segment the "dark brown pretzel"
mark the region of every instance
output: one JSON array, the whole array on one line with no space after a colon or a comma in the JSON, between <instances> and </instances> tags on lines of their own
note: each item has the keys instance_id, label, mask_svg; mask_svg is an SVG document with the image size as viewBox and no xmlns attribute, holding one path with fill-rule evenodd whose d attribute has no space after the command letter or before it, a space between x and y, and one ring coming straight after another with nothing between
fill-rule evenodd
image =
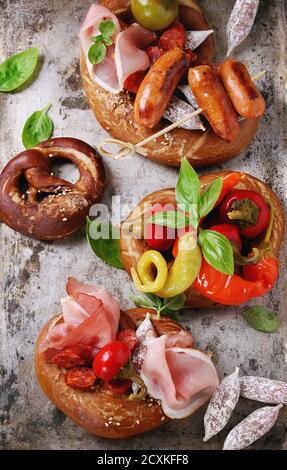
<instances>
[{"instance_id":1,"label":"dark brown pretzel","mask_svg":"<svg viewBox=\"0 0 287 470\"><path fill-rule=\"evenodd\" d=\"M101 158L93 148L84 142L73 138L55 138L47 141L30 150L23 151L12 159L3 170L0 176L0 219L14 230L32 237L44 240L50 240L63 238L75 232L84 224L91 205L98 201L102 196L105 184L104 168ZM52 164L58 159L67 159L77 166L80 176L75 184L51 175ZM28 187L26 191L21 187L24 178Z\"/></svg>"}]
</instances>

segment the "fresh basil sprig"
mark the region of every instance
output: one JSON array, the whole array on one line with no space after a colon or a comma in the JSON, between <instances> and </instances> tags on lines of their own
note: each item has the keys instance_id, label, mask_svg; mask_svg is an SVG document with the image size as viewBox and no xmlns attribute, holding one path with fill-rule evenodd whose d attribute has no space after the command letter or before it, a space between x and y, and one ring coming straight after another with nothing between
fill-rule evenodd
<instances>
[{"instance_id":1,"label":"fresh basil sprig","mask_svg":"<svg viewBox=\"0 0 287 470\"><path fill-rule=\"evenodd\" d=\"M243 316L247 323L255 330L267 333L271 333L279 329L280 323L278 317L274 315L271 311L263 306L255 305L243 312Z\"/></svg>"},{"instance_id":2,"label":"fresh basil sprig","mask_svg":"<svg viewBox=\"0 0 287 470\"><path fill-rule=\"evenodd\" d=\"M143 296L135 295L131 295L130 298L138 307L153 309L157 312L157 317L160 318L160 314L162 313L174 319L176 319L175 313L184 307L186 300L185 294L179 294L178 296L166 299L162 299L153 294L148 293Z\"/></svg>"},{"instance_id":3,"label":"fresh basil sprig","mask_svg":"<svg viewBox=\"0 0 287 470\"><path fill-rule=\"evenodd\" d=\"M173 211L165 211L163 212L159 212L151 216L150 221L154 224L162 226L166 226L172 228L179 228L177 229L183 228L187 226L191 223L191 221L190 217L183 212Z\"/></svg>"},{"instance_id":4,"label":"fresh basil sprig","mask_svg":"<svg viewBox=\"0 0 287 470\"><path fill-rule=\"evenodd\" d=\"M28 119L25 124L22 133L22 141L25 148L28 149L32 148L51 137L53 130L53 123L51 119L47 114L52 105L48 104L45 108L39 111L34 112Z\"/></svg>"},{"instance_id":5,"label":"fresh basil sprig","mask_svg":"<svg viewBox=\"0 0 287 470\"><path fill-rule=\"evenodd\" d=\"M112 226L109 222L104 221L92 220L87 216L86 234L88 242L93 251L97 256L108 264L112 266L120 269L124 269L120 254L120 229ZM100 234L104 234L105 238L99 236Z\"/></svg>"},{"instance_id":6,"label":"fresh basil sprig","mask_svg":"<svg viewBox=\"0 0 287 470\"><path fill-rule=\"evenodd\" d=\"M38 60L39 53L38 48L34 47L26 50L18 54L14 55L10 57L0 64L0 92L10 92L15 90L24 84L33 74L35 70Z\"/></svg>"},{"instance_id":7,"label":"fresh basil sprig","mask_svg":"<svg viewBox=\"0 0 287 470\"><path fill-rule=\"evenodd\" d=\"M234 262L233 251L232 246L229 240L222 234L218 232L211 230L200 230L198 238L198 243L202 251L203 256L208 263L216 269L221 272L228 275L233 275L234 271Z\"/></svg>"},{"instance_id":8,"label":"fresh basil sprig","mask_svg":"<svg viewBox=\"0 0 287 470\"><path fill-rule=\"evenodd\" d=\"M163 226L180 229L191 225L198 230L200 219L208 215L214 207L221 193L223 185L223 178L221 177L214 180L201 195L200 190L200 181L197 174L186 158L184 158L181 163L180 170L175 192L177 205L179 211L174 211L158 212L149 218L148 222ZM198 243L201 248L203 256L209 264L222 273L230 275L234 274L234 262L232 245L228 239L223 235L217 232L208 230L200 230L198 239Z\"/></svg>"},{"instance_id":9,"label":"fresh basil sprig","mask_svg":"<svg viewBox=\"0 0 287 470\"><path fill-rule=\"evenodd\" d=\"M88 58L91 64L98 64L102 62L106 55L107 51L107 46L110 46L114 43L111 37L114 33L116 29L115 23L111 20L105 20L100 23L99 27L99 31L101 34L91 37L91 41L94 43L89 49L88 54Z\"/></svg>"},{"instance_id":10,"label":"fresh basil sprig","mask_svg":"<svg viewBox=\"0 0 287 470\"><path fill-rule=\"evenodd\" d=\"M223 184L223 178L221 177L216 179L207 187L207 188L205 192L200 196L198 203L198 208L199 218L202 218L209 214L214 207L215 204L219 198L220 195L222 190Z\"/></svg>"}]
</instances>

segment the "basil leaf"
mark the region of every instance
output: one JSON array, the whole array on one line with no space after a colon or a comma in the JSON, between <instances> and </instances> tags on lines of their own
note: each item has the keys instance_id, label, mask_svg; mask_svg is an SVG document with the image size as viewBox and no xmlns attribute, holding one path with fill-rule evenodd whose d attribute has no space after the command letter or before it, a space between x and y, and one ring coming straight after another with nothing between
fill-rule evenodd
<instances>
[{"instance_id":1,"label":"basil leaf","mask_svg":"<svg viewBox=\"0 0 287 470\"><path fill-rule=\"evenodd\" d=\"M87 238L89 244L96 256L97 256L108 264L112 266L117 268L124 269L120 254L120 229L112 226L109 222L96 220L92 221L91 219L87 218L86 234ZM105 235L105 238L101 237L101 233Z\"/></svg>"},{"instance_id":2,"label":"basil leaf","mask_svg":"<svg viewBox=\"0 0 287 470\"><path fill-rule=\"evenodd\" d=\"M257 305L251 307L242 314L247 323L253 328L258 331L261 331L267 333L271 333L277 330L280 326L280 322L277 316L276 316L269 310L263 306Z\"/></svg>"},{"instance_id":3,"label":"basil leaf","mask_svg":"<svg viewBox=\"0 0 287 470\"><path fill-rule=\"evenodd\" d=\"M9 57L7 60L0 64L0 92L9 92L14 90L18 88L24 84L32 75L35 70L38 60L39 53L37 48L33 47L13 56Z\"/></svg>"},{"instance_id":4,"label":"basil leaf","mask_svg":"<svg viewBox=\"0 0 287 470\"><path fill-rule=\"evenodd\" d=\"M116 29L116 27L115 23L111 20L103 20L99 25L99 31L104 35L109 36L113 35Z\"/></svg>"},{"instance_id":5,"label":"basil leaf","mask_svg":"<svg viewBox=\"0 0 287 470\"><path fill-rule=\"evenodd\" d=\"M174 211L162 211L164 212L159 212L151 216L148 220L150 223L162 226L173 228L183 228L189 225L190 223L190 218L182 212Z\"/></svg>"},{"instance_id":6,"label":"basil leaf","mask_svg":"<svg viewBox=\"0 0 287 470\"><path fill-rule=\"evenodd\" d=\"M200 182L198 177L194 169L189 163L185 157L181 163L179 175L176 187L176 199L178 204L183 204L187 206L191 204L198 204L200 195ZM190 212L187 207L186 212Z\"/></svg>"},{"instance_id":7,"label":"basil leaf","mask_svg":"<svg viewBox=\"0 0 287 470\"><path fill-rule=\"evenodd\" d=\"M95 42L93 43L98 44L102 42L102 36L100 35L96 35L98 36L94 36L90 38L92 42Z\"/></svg>"},{"instance_id":8,"label":"basil leaf","mask_svg":"<svg viewBox=\"0 0 287 470\"><path fill-rule=\"evenodd\" d=\"M94 43L90 48L88 52L88 58L91 64L98 64L102 62L106 54L106 47L104 43L102 41L102 37L98 36L101 40Z\"/></svg>"},{"instance_id":9,"label":"basil leaf","mask_svg":"<svg viewBox=\"0 0 287 470\"><path fill-rule=\"evenodd\" d=\"M201 247L202 253L206 261L213 267L217 270L225 274L230 275L234 275L234 264L233 251L232 246L229 240L223 235L215 231L209 230L202 230L199 234L198 239L198 243Z\"/></svg>"},{"instance_id":10,"label":"basil leaf","mask_svg":"<svg viewBox=\"0 0 287 470\"><path fill-rule=\"evenodd\" d=\"M173 312L177 312L179 310L184 306L186 299L186 295L184 294L180 294L175 297L164 299L163 306L169 310Z\"/></svg>"},{"instance_id":11,"label":"basil leaf","mask_svg":"<svg viewBox=\"0 0 287 470\"><path fill-rule=\"evenodd\" d=\"M201 218L205 216L210 213L210 212L214 207L215 204L218 200L221 193L222 188L223 184L223 178L221 177L212 182L201 196L199 200L198 208L198 212L200 217Z\"/></svg>"},{"instance_id":12,"label":"basil leaf","mask_svg":"<svg viewBox=\"0 0 287 470\"><path fill-rule=\"evenodd\" d=\"M29 149L34 147L40 143L50 138L52 134L53 130L53 122L47 114L48 111L52 105L50 104L43 109L35 112L29 117L24 126L22 134L22 142L26 149Z\"/></svg>"},{"instance_id":13,"label":"basil leaf","mask_svg":"<svg viewBox=\"0 0 287 470\"><path fill-rule=\"evenodd\" d=\"M130 298L130 300L134 302L138 307L147 308L151 308L157 310L157 308L153 302L147 297L145 298L141 296L135 295L131 295Z\"/></svg>"},{"instance_id":14,"label":"basil leaf","mask_svg":"<svg viewBox=\"0 0 287 470\"><path fill-rule=\"evenodd\" d=\"M102 37L104 42L106 45L107 46L111 46L113 44L113 40L108 36L103 35Z\"/></svg>"},{"instance_id":15,"label":"basil leaf","mask_svg":"<svg viewBox=\"0 0 287 470\"><path fill-rule=\"evenodd\" d=\"M154 294L150 293L146 293L145 295L148 299L152 301L155 306L160 307L162 306L162 301L159 297Z\"/></svg>"}]
</instances>

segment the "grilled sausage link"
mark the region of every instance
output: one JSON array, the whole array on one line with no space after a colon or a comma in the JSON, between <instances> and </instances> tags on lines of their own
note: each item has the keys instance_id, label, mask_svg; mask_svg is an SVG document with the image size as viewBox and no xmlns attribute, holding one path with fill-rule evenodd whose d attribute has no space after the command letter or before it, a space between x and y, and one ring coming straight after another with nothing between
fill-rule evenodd
<instances>
[{"instance_id":1,"label":"grilled sausage link","mask_svg":"<svg viewBox=\"0 0 287 470\"><path fill-rule=\"evenodd\" d=\"M135 99L134 108L136 122L144 127L151 128L158 124L163 115L173 93L180 79L187 70L189 65L189 57L178 47L168 51L159 58L152 66L141 84Z\"/></svg>"},{"instance_id":2,"label":"grilled sausage link","mask_svg":"<svg viewBox=\"0 0 287 470\"><path fill-rule=\"evenodd\" d=\"M205 116L216 134L226 142L231 142L235 139L239 132L240 128L237 115L227 94L215 71L210 67L206 65L195 67L189 70L188 78L189 84L194 95Z\"/></svg>"},{"instance_id":3,"label":"grilled sausage link","mask_svg":"<svg viewBox=\"0 0 287 470\"><path fill-rule=\"evenodd\" d=\"M262 116L265 111L265 102L263 97L253 82L247 69L244 64L232 59L225 60L219 67L218 72L219 76L230 99L237 113L242 116L249 119L256 119Z\"/></svg>"}]
</instances>

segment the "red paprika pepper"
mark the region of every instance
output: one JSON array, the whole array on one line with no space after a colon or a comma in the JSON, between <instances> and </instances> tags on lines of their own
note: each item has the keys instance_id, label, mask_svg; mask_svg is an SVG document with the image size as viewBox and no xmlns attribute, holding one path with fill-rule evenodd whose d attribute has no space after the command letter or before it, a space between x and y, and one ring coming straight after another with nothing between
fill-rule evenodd
<instances>
[{"instance_id":1,"label":"red paprika pepper","mask_svg":"<svg viewBox=\"0 0 287 470\"><path fill-rule=\"evenodd\" d=\"M263 197L255 191L247 190L234 190L228 193L223 200L220 207L220 217L222 221L227 222L233 221L237 223L239 227L242 236L249 239L253 239L259 236L268 226L270 218L270 211L268 206Z\"/></svg>"},{"instance_id":2,"label":"red paprika pepper","mask_svg":"<svg viewBox=\"0 0 287 470\"><path fill-rule=\"evenodd\" d=\"M263 259L259 262L253 265L244 266L243 271L243 277L236 274L229 276L221 273L211 266L203 258L200 272L193 284L194 288L202 295L215 302L226 305L239 305L248 301L256 297L260 297L271 290L277 279L279 270L279 264L277 258L270 258L268 259Z\"/></svg>"},{"instance_id":3,"label":"red paprika pepper","mask_svg":"<svg viewBox=\"0 0 287 470\"><path fill-rule=\"evenodd\" d=\"M242 175L242 173L238 172L231 172L223 177L223 184L222 188L221 193L215 205L215 207L219 205L225 196L240 182Z\"/></svg>"}]
</instances>

